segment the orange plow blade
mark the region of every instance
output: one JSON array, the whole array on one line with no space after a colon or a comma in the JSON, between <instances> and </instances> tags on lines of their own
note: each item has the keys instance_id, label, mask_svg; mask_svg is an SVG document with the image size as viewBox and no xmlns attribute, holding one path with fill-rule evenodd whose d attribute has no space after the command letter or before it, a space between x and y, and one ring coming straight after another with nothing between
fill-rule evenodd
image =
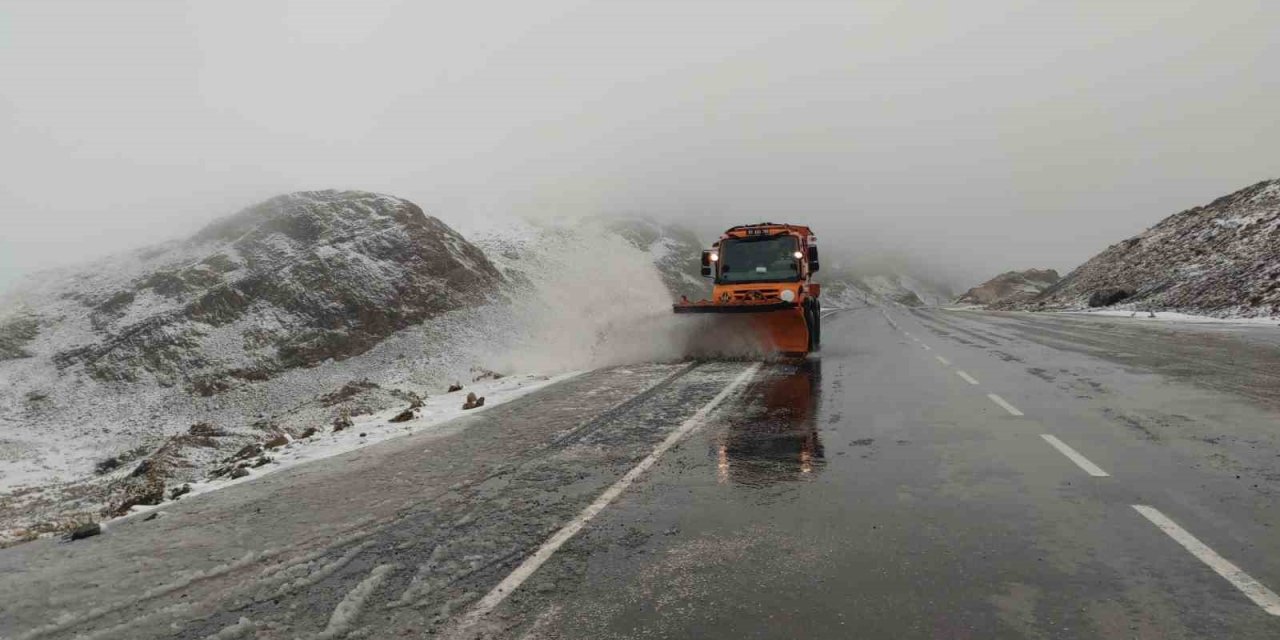
<instances>
[{"instance_id":1,"label":"orange plow blade","mask_svg":"<svg viewBox=\"0 0 1280 640\"><path fill-rule=\"evenodd\" d=\"M694 347L701 351L745 351L766 354L781 354L789 356L803 356L810 351L809 329L803 309L799 305L788 303L732 303L720 304L705 301L675 304L672 309L678 314L713 314L721 316L708 323Z\"/></svg>"}]
</instances>

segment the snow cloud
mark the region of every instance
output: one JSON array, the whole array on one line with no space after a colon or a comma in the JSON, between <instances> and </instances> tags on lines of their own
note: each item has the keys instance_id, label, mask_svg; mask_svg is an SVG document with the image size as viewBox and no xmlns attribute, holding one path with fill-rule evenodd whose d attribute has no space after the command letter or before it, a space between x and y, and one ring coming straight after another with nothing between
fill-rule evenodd
<instances>
[{"instance_id":1,"label":"snow cloud","mask_svg":"<svg viewBox=\"0 0 1280 640\"><path fill-rule=\"evenodd\" d=\"M1231 2L815 2L443 2L266 0L205 2L7 0L0 13L0 289L33 270L184 234L215 218L285 190L358 187L401 195L450 223L484 215L532 210L639 211L693 223L705 234L742 221L789 219L815 225L831 249L885 247L931 258L968 280L1029 266L1067 270L1102 248L1180 210L1280 173L1280 83L1278 79L1280 5L1259 0Z\"/></svg>"}]
</instances>

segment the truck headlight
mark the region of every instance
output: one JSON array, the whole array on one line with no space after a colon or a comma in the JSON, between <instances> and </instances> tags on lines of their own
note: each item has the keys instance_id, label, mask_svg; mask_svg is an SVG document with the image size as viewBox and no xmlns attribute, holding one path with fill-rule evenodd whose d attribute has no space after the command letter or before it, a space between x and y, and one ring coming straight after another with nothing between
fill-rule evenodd
<instances>
[{"instance_id":1,"label":"truck headlight","mask_svg":"<svg viewBox=\"0 0 1280 640\"><path fill-rule=\"evenodd\" d=\"M785 289L780 292L779 297L785 302L791 302L795 300L796 296L795 291L789 289Z\"/></svg>"}]
</instances>

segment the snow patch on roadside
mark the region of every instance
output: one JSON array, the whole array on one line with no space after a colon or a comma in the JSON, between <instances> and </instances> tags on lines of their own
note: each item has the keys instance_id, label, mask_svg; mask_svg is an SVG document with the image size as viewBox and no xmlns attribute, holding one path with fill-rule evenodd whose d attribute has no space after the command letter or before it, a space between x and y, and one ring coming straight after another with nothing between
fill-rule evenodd
<instances>
[{"instance_id":1,"label":"snow patch on roadside","mask_svg":"<svg viewBox=\"0 0 1280 640\"><path fill-rule=\"evenodd\" d=\"M515 375L473 383L461 391L427 398L413 420L392 424L389 420L405 409L398 407L365 416L353 417L353 426L338 432L331 432L293 441L267 453L273 459L270 464L250 470L250 475L235 479L229 478L190 483L192 490L180 499L185 500L197 495L252 481L263 476L310 462L343 454L373 444L420 432L465 415L473 415L581 374L581 372L571 372L555 376ZM464 411L461 407L468 391L485 398L485 406ZM125 518L161 509L173 503L168 501L155 506L135 506Z\"/></svg>"},{"instance_id":2,"label":"snow patch on roadside","mask_svg":"<svg viewBox=\"0 0 1280 640\"><path fill-rule=\"evenodd\" d=\"M1212 324L1267 326L1274 326L1280 323L1280 317L1253 317L1223 318L1174 312L1158 311L1151 313L1144 310L1102 309L1089 311L1072 311L1050 312L1055 314L1068 315L1094 315L1110 317L1119 317L1153 321Z\"/></svg>"}]
</instances>

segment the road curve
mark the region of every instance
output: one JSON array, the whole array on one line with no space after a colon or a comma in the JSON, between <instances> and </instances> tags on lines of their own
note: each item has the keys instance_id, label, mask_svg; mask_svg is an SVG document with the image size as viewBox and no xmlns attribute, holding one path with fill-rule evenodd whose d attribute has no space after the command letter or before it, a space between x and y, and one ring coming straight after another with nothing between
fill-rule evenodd
<instances>
[{"instance_id":1,"label":"road curve","mask_svg":"<svg viewBox=\"0 0 1280 640\"><path fill-rule=\"evenodd\" d=\"M847 638L1280 638L1280 446L1280 339L1274 329L1159 324L1129 319L895 309L850 310L826 317L823 353L802 363L717 362L623 367L593 372L461 421L167 506L162 517L114 522L103 535L74 543L40 541L0 551L0 638L479 638Z\"/></svg>"}]
</instances>

